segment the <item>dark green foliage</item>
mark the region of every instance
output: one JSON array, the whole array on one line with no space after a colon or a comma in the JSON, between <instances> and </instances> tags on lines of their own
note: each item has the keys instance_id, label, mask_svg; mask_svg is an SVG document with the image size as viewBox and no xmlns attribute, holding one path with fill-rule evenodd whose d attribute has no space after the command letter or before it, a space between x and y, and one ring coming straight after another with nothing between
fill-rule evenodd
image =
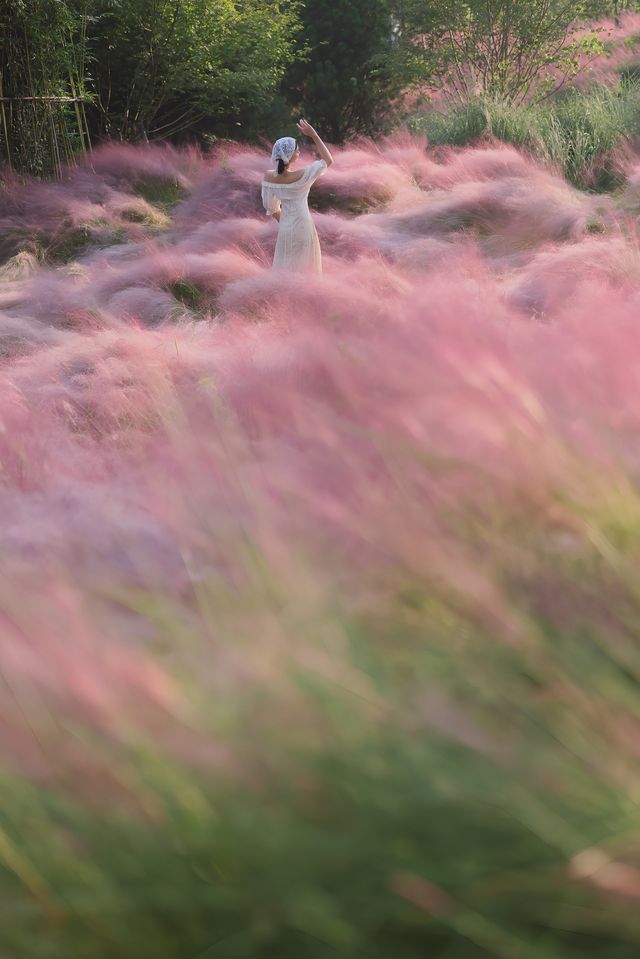
<instances>
[{"instance_id":1,"label":"dark green foliage","mask_svg":"<svg viewBox=\"0 0 640 959\"><path fill-rule=\"evenodd\" d=\"M309 48L308 59L294 65L287 74L285 88L294 106L334 142L340 142L352 133L372 133L385 128L393 114L393 101L399 94L406 80L396 61L392 36L392 9L388 0L308 0L302 13L304 38Z\"/></svg>"},{"instance_id":2,"label":"dark green foliage","mask_svg":"<svg viewBox=\"0 0 640 959\"><path fill-rule=\"evenodd\" d=\"M250 136L262 131L273 113L278 87L287 66L300 49L297 39L297 0L125 0L33 0L9 0L0 10L0 98L83 98L79 103L48 100L0 102L0 157L18 170L40 175L59 171L63 163L72 161L75 153L89 147L89 133L127 138L176 139L188 135Z\"/></svg>"},{"instance_id":3,"label":"dark green foliage","mask_svg":"<svg viewBox=\"0 0 640 959\"><path fill-rule=\"evenodd\" d=\"M231 0L180 0L131 0L101 6L100 15L93 21L89 42L95 61L95 83L103 113L103 131L125 138L171 139L193 130L225 131L232 124L234 136L247 113L266 111L271 103L287 64L295 54L297 11L296 0Z\"/></svg>"},{"instance_id":4,"label":"dark green foliage","mask_svg":"<svg viewBox=\"0 0 640 959\"><path fill-rule=\"evenodd\" d=\"M17 169L41 175L56 171L78 151L88 148L91 135L138 139L198 140L207 144L221 137L248 140L293 131L293 118L305 113L327 138L338 143L357 133L374 134L387 130L396 119L404 91L414 84L444 84L455 87L462 100L483 96L510 102L547 89L552 77L570 76L577 68L579 49L570 43L570 32L579 18L615 15L638 6L635 0L468 0L464 4L448 0L307 0L126 0L7 0L0 12L0 97L81 97L82 102L16 101L0 106L0 154ZM598 39L580 41L582 55L596 52Z\"/></svg>"}]
</instances>

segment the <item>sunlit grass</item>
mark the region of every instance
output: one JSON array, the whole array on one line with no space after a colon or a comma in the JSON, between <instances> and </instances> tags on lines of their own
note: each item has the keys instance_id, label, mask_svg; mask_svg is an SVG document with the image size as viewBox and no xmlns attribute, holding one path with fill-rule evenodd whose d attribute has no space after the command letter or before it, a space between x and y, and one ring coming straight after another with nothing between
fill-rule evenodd
<instances>
[{"instance_id":1,"label":"sunlit grass","mask_svg":"<svg viewBox=\"0 0 640 959\"><path fill-rule=\"evenodd\" d=\"M449 144L463 146L485 137L492 137L531 151L536 157L556 165L575 186L601 191L615 189L623 180L616 152L640 132L640 87L632 80L616 85L598 85L586 91L571 89L541 104L513 107L486 99L473 100L463 106L454 106L449 109L431 111L410 120L410 128L427 134L432 145Z\"/></svg>"}]
</instances>

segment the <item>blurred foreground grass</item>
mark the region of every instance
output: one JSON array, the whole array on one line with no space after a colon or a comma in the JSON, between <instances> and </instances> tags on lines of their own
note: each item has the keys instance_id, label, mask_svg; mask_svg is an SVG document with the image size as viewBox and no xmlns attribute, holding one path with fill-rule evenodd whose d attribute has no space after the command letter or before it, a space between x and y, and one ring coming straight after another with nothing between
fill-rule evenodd
<instances>
[{"instance_id":1,"label":"blurred foreground grass","mask_svg":"<svg viewBox=\"0 0 640 959\"><path fill-rule=\"evenodd\" d=\"M299 590L256 544L236 543L238 587L211 573L183 603L140 591L123 590L113 596L155 623L157 659L172 671L189 706L183 720L189 744L221 744L219 762L181 753L180 740L131 728L117 740L77 722L39 716L43 729L66 745L50 753L52 768L46 784L3 773L0 830L0 953L12 959L59 959L70 956L128 959L373 957L494 959L633 959L640 946L640 917L633 903L640 897L638 631L640 604L637 539L640 509L635 491L612 477L578 505L561 495L541 506L519 499L449 516L461 566L450 566L446 540L434 558L359 569L360 599L338 588L317 601L311 583L324 575L292 546L285 568L299 570ZM33 719L38 722L37 704L22 704Z\"/></svg>"}]
</instances>

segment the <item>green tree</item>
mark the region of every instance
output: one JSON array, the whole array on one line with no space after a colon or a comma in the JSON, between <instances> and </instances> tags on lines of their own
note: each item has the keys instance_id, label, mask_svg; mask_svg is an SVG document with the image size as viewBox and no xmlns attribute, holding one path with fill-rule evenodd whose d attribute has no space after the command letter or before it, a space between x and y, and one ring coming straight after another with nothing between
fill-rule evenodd
<instances>
[{"instance_id":1,"label":"green tree","mask_svg":"<svg viewBox=\"0 0 640 959\"><path fill-rule=\"evenodd\" d=\"M602 46L596 34L576 39L573 30L584 16L585 8L582 0L439 0L435 2L407 0L397 4L400 40L413 51L415 78L419 75L452 91L464 102L471 96L488 96L509 103L518 103L534 95L546 95L578 71L586 56L601 52Z\"/></svg>"},{"instance_id":2,"label":"green tree","mask_svg":"<svg viewBox=\"0 0 640 959\"><path fill-rule=\"evenodd\" d=\"M151 139L171 137L203 123L225 122L230 116L246 117L269 107L286 68L295 55L298 0L118 0L97 0L99 15L93 25L91 40L96 64L95 78L106 132L126 138L141 136Z\"/></svg>"},{"instance_id":3,"label":"green tree","mask_svg":"<svg viewBox=\"0 0 640 959\"><path fill-rule=\"evenodd\" d=\"M391 4L386 0L307 0L302 15L304 40L308 46L308 54L304 62L298 62L288 71L285 88L288 97L293 106L310 117L313 123L334 142L340 142L353 133L373 133L385 128L392 115L394 103L406 82L395 47Z\"/></svg>"}]
</instances>

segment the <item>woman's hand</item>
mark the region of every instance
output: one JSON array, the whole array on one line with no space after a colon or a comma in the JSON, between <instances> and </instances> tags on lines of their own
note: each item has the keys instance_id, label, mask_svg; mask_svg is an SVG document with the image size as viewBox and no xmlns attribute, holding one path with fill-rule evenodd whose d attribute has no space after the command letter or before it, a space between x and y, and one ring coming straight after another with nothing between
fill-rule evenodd
<instances>
[{"instance_id":1,"label":"woman's hand","mask_svg":"<svg viewBox=\"0 0 640 959\"><path fill-rule=\"evenodd\" d=\"M312 138L317 138L318 136L316 131L305 119L301 119L297 124L297 127L301 134L308 136Z\"/></svg>"},{"instance_id":2,"label":"woman's hand","mask_svg":"<svg viewBox=\"0 0 640 959\"><path fill-rule=\"evenodd\" d=\"M296 124L301 134L308 136L313 139L315 145L319 156L329 167L333 162L333 157L315 129L303 118Z\"/></svg>"}]
</instances>

